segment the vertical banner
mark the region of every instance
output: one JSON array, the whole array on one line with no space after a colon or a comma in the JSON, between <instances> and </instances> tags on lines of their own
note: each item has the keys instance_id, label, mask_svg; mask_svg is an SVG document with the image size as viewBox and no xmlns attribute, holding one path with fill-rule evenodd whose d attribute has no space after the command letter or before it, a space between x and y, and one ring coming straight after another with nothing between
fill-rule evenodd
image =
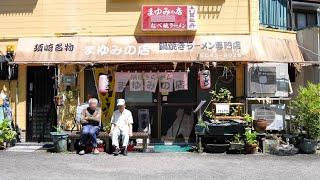
<instances>
[{"instance_id":1,"label":"vertical banner","mask_svg":"<svg viewBox=\"0 0 320 180\"><path fill-rule=\"evenodd\" d=\"M109 122L110 124L111 117L113 113L115 106L115 96L116 92L114 90L115 84L115 80L114 75L113 68L109 66L109 68L94 68L93 70L95 78L95 83L97 88L98 86L99 74L103 73L108 74L109 80L110 80L109 84L110 86L109 91L105 94L98 93L99 102L101 103L101 108L102 112L101 117L102 126L105 127Z\"/></svg>"},{"instance_id":2,"label":"vertical banner","mask_svg":"<svg viewBox=\"0 0 320 180\"><path fill-rule=\"evenodd\" d=\"M151 72L147 73L144 73L143 77L144 79L144 91L149 92L155 92L156 90L156 89L158 82L158 74L156 73Z\"/></svg>"},{"instance_id":3,"label":"vertical banner","mask_svg":"<svg viewBox=\"0 0 320 180\"><path fill-rule=\"evenodd\" d=\"M188 90L188 73L186 72L174 72L173 76L174 82L174 89L175 91L184 90Z\"/></svg>"},{"instance_id":4,"label":"vertical banner","mask_svg":"<svg viewBox=\"0 0 320 180\"><path fill-rule=\"evenodd\" d=\"M143 74L141 73L131 73L130 78L130 91L143 91Z\"/></svg>"},{"instance_id":5,"label":"vertical banner","mask_svg":"<svg viewBox=\"0 0 320 180\"><path fill-rule=\"evenodd\" d=\"M173 73L171 72L162 72L164 73L159 73L159 90L161 93L165 93L172 92L173 90Z\"/></svg>"},{"instance_id":6,"label":"vertical banner","mask_svg":"<svg viewBox=\"0 0 320 180\"><path fill-rule=\"evenodd\" d=\"M115 91L118 92L123 92L123 91L125 88L130 78L130 73L126 72L115 72Z\"/></svg>"},{"instance_id":7,"label":"vertical banner","mask_svg":"<svg viewBox=\"0 0 320 180\"><path fill-rule=\"evenodd\" d=\"M201 89L210 89L211 87L211 78L210 71L208 70L201 70L203 71L199 71L198 74L200 82L200 85Z\"/></svg>"}]
</instances>

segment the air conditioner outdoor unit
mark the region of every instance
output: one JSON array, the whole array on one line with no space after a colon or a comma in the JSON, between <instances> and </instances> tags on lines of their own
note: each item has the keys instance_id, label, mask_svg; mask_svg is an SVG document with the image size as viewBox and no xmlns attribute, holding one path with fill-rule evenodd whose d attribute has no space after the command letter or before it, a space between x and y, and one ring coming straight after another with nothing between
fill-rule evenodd
<instances>
[{"instance_id":1,"label":"air conditioner outdoor unit","mask_svg":"<svg viewBox=\"0 0 320 180\"><path fill-rule=\"evenodd\" d=\"M266 130L276 130L280 131L284 129L285 111L285 104L251 104L251 108L252 116L254 120L262 119L266 119L267 121L267 126Z\"/></svg>"},{"instance_id":2,"label":"air conditioner outdoor unit","mask_svg":"<svg viewBox=\"0 0 320 180\"><path fill-rule=\"evenodd\" d=\"M247 80L246 87L247 97L288 97L289 85L288 64L284 63L249 63L247 67L246 80Z\"/></svg>"}]
</instances>

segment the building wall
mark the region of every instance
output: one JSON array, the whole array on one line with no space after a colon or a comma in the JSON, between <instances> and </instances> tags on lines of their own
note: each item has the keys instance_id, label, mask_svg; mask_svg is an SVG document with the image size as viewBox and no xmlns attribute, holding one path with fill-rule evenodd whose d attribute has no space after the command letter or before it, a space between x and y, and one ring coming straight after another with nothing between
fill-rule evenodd
<instances>
[{"instance_id":1,"label":"building wall","mask_svg":"<svg viewBox=\"0 0 320 180\"><path fill-rule=\"evenodd\" d=\"M199 17L198 22L199 26L198 35L209 34L248 34L250 29L249 22L249 4L250 0L216 0L214 1L200 0L189 1L185 0L165 0L161 1L151 0L139 0L135 1L129 0L71 0L67 1L63 0L2 0L0 3L0 22L6 22L5 25L0 27L0 38L13 38L31 36L53 36L60 33L77 33L77 35L140 35L145 34L140 31L140 15L141 5L146 4L184 4L197 5ZM187 33L172 33L172 35L182 35ZM159 33L148 33L146 34L159 35Z\"/></svg>"}]
</instances>

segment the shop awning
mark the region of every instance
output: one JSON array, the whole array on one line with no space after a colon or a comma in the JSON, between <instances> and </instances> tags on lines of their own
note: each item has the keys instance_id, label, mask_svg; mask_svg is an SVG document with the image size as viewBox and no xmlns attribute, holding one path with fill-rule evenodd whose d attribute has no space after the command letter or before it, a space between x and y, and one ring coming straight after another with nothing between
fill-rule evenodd
<instances>
[{"instance_id":1,"label":"shop awning","mask_svg":"<svg viewBox=\"0 0 320 180\"><path fill-rule=\"evenodd\" d=\"M143 62L198 62L215 61L219 62L226 61L270 62L303 62L303 58L301 54L295 39L287 39L270 37L263 35L258 36L242 35L214 35L212 36L198 36L192 37L188 36L170 37L144 37L124 36L102 37L62 37L40 38L20 38L18 42L14 63L23 64L48 64L63 63L67 64L74 63L88 64L97 63Z\"/></svg>"}]
</instances>

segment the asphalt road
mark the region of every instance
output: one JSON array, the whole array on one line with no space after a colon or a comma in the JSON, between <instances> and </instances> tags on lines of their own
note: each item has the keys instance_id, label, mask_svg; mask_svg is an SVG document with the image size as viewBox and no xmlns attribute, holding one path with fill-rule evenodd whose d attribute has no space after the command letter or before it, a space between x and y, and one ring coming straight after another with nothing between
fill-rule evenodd
<instances>
[{"instance_id":1,"label":"asphalt road","mask_svg":"<svg viewBox=\"0 0 320 180\"><path fill-rule=\"evenodd\" d=\"M277 179L288 179L292 180L297 179L320 179L320 155L298 155L287 157L283 157L259 154L253 155L237 155L215 154L179 153L130 153L128 157L121 156L115 157L111 155L104 154L95 155L89 154L82 156L75 154L61 153L63 154L48 153L43 151L30 153L0 151L0 180L15 179L81 179L160 179L221 179L225 180L230 179L268 179L272 180Z\"/></svg>"}]
</instances>

